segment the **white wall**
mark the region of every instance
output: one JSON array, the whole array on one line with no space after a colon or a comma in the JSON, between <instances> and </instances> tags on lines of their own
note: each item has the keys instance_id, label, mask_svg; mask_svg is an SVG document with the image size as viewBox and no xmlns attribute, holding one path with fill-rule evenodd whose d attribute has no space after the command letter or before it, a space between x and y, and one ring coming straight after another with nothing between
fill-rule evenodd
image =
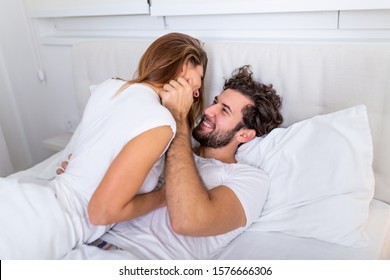
<instances>
[{"instance_id":1,"label":"white wall","mask_svg":"<svg viewBox=\"0 0 390 280\"><path fill-rule=\"evenodd\" d=\"M28 124L24 120L26 114L21 112L19 105L25 103L21 90L27 91L31 88L28 83L29 77L29 69L31 66L31 55L28 53L29 49L25 48L26 44L25 40L26 36L21 24L23 19L18 8L18 2L10 1L0 1L0 124L3 135L2 144L3 153L9 152L10 161L13 168L10 168L6 154L0 158L2 165L7 166L8 170L3 172L2 177L14 169L19 170L27 167L33 163L29 145L25 138L29 130L24 126Z\"/></svg>"},{"instance_id":2,"label":"white wall","mask_svg":"<svg viewBox=\"0 0 390 280\"><path fill-rule=\"evenodd\" d=\"M272 13L257 12L233 13L228 11L221 14L209 14L207 8L199 9L195 14L184 5L166 12L157 6L174 0L153 0L151 9L147 6L148 0L127 0L122 3L137 3L137 10L129 6L116 8L115 4L123 1L108 2L112 4L107 10L97 6L88 8L79 3L101 3L105 1L67 1L78 4L74 7L45 7L45 3L64 3L64 1L30 0L16 0L10 1L0 0L0 55L0 98L0 122L14 168L20 170L40 161L54 152L43 148L42 140L67 132L69 120L74 124L80 119L73 90L70 49L73 44L82 40L119 38L124 39L152 39L165 33L174 31L185 32L204 40L244 40L287 41L311 41L390 40L390 12L389 1L375 0L370 2L373 6L344 9L329 8L330 4L341 1L323 1L329 7L322 10L313 6L309 11L301 9L290 13L286 5L279 7L274 5ZM39 71L45 74L45 85L36 77ZM29 6L26 14L24 9L26 2ZM355 1L343 0L350 5ZM299 6L290 4L295 10ZM235 0L228 0L230 5ZM209 4L213 1L202 1ZM357 1L361 4L368 1ZM223 4L227 1L218 1Z\"/></svg>"},{"instance_id":3,"label":"white wall","mask_svg":"<svg viewBox=\"0 0 390 280\"><path fill-rule=\"evenodd\" d=\"M10 157L7 145L2 131L1 126L0 127L0 159L1 157L0 166L0 176L6 176L14 171L12 163Z\"/></svg>"}]
</instances>

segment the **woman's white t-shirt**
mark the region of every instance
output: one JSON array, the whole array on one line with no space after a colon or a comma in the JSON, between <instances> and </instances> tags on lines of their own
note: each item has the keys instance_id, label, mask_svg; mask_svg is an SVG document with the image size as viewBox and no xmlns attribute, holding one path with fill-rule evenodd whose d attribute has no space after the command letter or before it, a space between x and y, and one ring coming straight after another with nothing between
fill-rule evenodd
<instances>
[{"instance_id":1,"label":"woman's white t-shirt","mask_svg":"<svg viewBox=\"0 0 390 280\"><path fill-rule=\"evenodd\" d=\"M64 160L68 153L72 154L68 167L65 173L57 177L54 181L57 197L66 209L73 212L73 216L78 216L80 226L78 230L82 232L84 242L88 242L100 236L108 228L103 226L98 231L96 226L90 226L86 211L90 199L111 163L125 145L133 138L150 129L162 126L170 126L174 134L176 130L176 123L170 112L161 105L160 98L152 88L142 84L132 84L116 96L115 94L125 81L110 79L93 88L90 98L84 112L83 117L73 139L65 150ZM164 160L162 154L151 170L138 192L143 193L152 191L156 186L163 169ZM92 233L97 230L96 234Z\"/></svg>"}]
</instances>

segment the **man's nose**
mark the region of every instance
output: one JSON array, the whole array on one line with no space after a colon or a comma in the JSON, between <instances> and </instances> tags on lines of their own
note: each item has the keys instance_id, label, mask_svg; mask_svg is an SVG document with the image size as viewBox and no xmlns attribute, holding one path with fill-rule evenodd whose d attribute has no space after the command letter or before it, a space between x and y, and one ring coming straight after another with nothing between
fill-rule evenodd
<instances>
[{"instance_id":1,"label":"man's nose","mask_svg":"<svg viewBox=\"0 0 390 280\"><path fill-rule=\"evenodd\" d=\"M217 107L217 104L213 104L209 106L205 109L204 113L209 116L215 116L216 111Z\"/></svg>"}]
</instances>

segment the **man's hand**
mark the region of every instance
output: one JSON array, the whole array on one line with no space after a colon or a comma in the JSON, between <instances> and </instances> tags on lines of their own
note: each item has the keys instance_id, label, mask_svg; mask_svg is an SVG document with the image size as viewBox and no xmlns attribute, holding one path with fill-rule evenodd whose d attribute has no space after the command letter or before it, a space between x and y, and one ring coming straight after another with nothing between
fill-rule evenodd
<instances>
[{"instance_id":1,"label":"man's hand","mask_svg":"<svg viewBox=\"0 0 390 280\"><path fill-rule=\"evenodd\" d=\"M165 84L162 91L160 93L162 100L162 105L166 107L172 114L177 121L186 120L189 111L193 103L193 93L192 89L190 85L184 78L181 77L176 80L171 80L169 84Z\"/></svg>"},{"instance_id":2,"label":"man's hand","mask_svg":"<svg viewBox=\"0 0 390 280\"><path fill-rule=\"evenodd\" d=\"M68 157L68 159L64 161L61 162L61 168L59 168L56 170L56 174L59 175L63 174L66 170L68 166L68 162L70 159L72 155L73 154L69 154Z\"/></svg>"}]
</instances>

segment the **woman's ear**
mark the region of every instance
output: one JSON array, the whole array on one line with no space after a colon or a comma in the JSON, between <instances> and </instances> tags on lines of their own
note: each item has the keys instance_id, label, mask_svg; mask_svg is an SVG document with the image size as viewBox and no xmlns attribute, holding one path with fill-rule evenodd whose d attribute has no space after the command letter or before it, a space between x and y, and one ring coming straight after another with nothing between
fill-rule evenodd
<instances>
[{"instance_id":1,"label":"woman's ear","mask_svg":"<svg viewBox=\"0 0 390 280\"><path fill-rule=\"evenodd\" d=\"M241 143L244 143L248 142L253 139L256 135L256 131L253 129L243 128L238 132L238 136L237 140Z\"/></svg>"},{"instance_id":2,"label":"woman's ear","mask_svg":"<svg viewBox=\"0 0 390 280\"><path fill-rule=\"evenodd\" d=\"M182 67L182 70L179 76L184 76L187 71L188 71L188 66L189 68L188 64L189 62L185 63L184 63Z\"/></svg>"}]
</instances>

